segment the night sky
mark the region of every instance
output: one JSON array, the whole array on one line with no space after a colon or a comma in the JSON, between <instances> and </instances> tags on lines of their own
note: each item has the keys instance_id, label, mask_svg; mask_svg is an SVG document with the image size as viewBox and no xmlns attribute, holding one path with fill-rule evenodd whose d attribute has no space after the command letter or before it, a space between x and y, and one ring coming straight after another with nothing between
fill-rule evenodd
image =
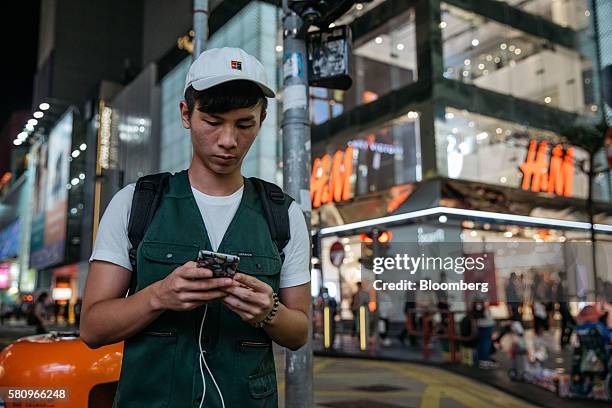
<instances>
[{"instance_id":1,"label":"night sky","mask_svg":"<svg viewBox=\"0 0 612 408\"><path fill-rule=\"evenodd\" d=\"M11 1L0 1L0 49L2 53L2 66L0 78L0 129L4 124L12 111L24 109L31 110L34 73L36 68L40 4L40 0Z\"/></svg>"}]
</instances>

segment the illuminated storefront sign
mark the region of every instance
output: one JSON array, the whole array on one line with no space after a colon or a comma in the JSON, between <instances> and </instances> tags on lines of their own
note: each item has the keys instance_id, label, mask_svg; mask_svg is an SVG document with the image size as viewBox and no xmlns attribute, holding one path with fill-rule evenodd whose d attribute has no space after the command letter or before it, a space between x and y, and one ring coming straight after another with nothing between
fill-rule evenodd
<instances>
[{"instance_id":1,"label":"illuminated storefront sign","mask_svg":"<svg viewBox=\"0 0 612 408\"><path fill-rule=\"evenodd\" d=\"M337 150L333 157L328 154L316 159L313 164L310 185L311 198L313 208L317 208L324 204L332 202L340 202L350 199L352 194L351 185L351 179L353 172L353 163L354 147L347 147L345 151Z\"/></svg>"},{"instance_id":2,"label":"illuminated storefront sign","mask_svg":"<svg viewBox=\"0 0 612 408\"><path fill-rule=\"evenodd\" d=\"M548 142L543 141L538 144L537 140L532 140L529 145L528 153L525 162L521 164L520 169L523 174L522 189L537 192L546 192L560 196L571 197L573 193L574 163L574 148L570 147L564 150L562 145L558 144L553 147L550 156L550 160L548 157Z\"/></svg>"}]
</instances>

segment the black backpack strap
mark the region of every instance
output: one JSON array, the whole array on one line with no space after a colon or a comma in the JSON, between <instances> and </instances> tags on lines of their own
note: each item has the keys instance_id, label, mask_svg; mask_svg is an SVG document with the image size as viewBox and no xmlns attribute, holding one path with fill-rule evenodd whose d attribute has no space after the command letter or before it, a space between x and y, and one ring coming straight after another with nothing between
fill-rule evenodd
<instances>
[{"instance_id":1,"label":"black backpack strap","mask_svg":"<svg viewBox=\"0 0 612 408\"><path fill-rule=\"evenodd\" d=\"M128 228L128 237L132 247L129 252L129 256L132 269L132 276L130 288L130 294L134 293L136 282L137 264L137 250L158 208L168 183L168 180L171 174L166 172L144 176L138 179L133 197Z\"/></svg>"},{"instance_id":2,"label":"black backpack strap","mask_svg":"<svg viewBox=\"0 0 612 408\"><path fill-rule=\"evenodd\" d=\"M284 260L284 255L283 250L290 239L290 227L288 210L290 205L293 200L290 196L286 195L281 188L274 184L254 177L248 178L252 182L260 196L264 213L268 224L271 237L277 247L282 260Z\"/></svg>"}]
</instances>

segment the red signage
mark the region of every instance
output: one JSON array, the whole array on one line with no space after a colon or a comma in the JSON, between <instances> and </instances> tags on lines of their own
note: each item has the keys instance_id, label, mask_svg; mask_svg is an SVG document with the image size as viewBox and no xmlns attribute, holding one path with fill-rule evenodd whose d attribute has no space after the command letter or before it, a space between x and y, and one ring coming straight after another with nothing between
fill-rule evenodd
<instances>
[{"instance_id":1,"label":"red signage","mask_svg":"<svg viewBox=\"0 0 612 408\"><path fill-rule=\"evenodd\" d=\"M522 189L537 192L546 192L560 196L572 197L573 193L574 159L574 148L570 147L564 150L562 145L558 144L553 147L549 159L548 154L548 142L544 141L539 143L533 139L530 143L526 161L519 167L523 174Z\"/></svg>"},{"instance_id":2,"label":"red signage","mask_svg":"<svg viewBox=\"0 0 612 408\"><path fill-rule=\"evenodd\" d=\"M310 188L312 204L312 208L317 208L324 204L332 202L338 202L347 200L351 198L351 177L353 173L353 161L354 147L347 147L345 151L337 150L333 157L328 154L314 160L310 182Z\"/></svg>"},{"instance_id":3,"label":"red signage","mask_svg":"<svg viewBox=\"0 0 612 408\"><path fill-rule=\"evenodd\" d=\"M345 255L344 245L339 241L336 241L331 245L330 250L330 260L332 264L336 267L340 267L344 261Z\"/></svg>"}]
</instances>

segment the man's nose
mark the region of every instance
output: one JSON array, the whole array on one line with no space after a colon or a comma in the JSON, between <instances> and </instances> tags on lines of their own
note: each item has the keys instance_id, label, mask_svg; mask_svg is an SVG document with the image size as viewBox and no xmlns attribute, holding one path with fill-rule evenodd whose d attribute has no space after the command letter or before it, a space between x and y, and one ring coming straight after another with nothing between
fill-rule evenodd
<instances>
[{"instance_id":1,"label":"man's nose","mask_svg":"<svg viewBox=\"0 0 612 408\"><path fill-rule=\"evenodd\" d=\"M218 145L224 149L229 150L234 149L237 145L237 140L238 134L237 129L233 126L227 123L224 127L218 140Z\"/></svg>"}]
</instances>

